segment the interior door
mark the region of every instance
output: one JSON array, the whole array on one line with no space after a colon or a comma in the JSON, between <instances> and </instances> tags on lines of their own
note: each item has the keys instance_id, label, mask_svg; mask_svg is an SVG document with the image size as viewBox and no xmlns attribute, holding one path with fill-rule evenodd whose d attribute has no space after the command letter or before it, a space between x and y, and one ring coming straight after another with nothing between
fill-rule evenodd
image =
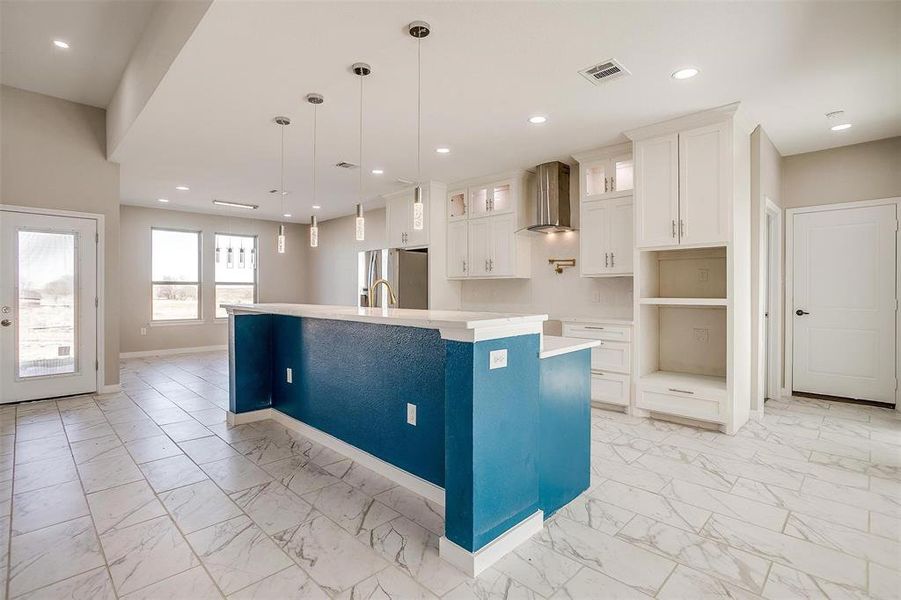
<instances>
[{"instance_id":1,"label":"interior door","mask_svg":"<svg viewBox=\"0 0 901 600\"><path fill-rule=\"evenodd\" d=\"M633 203L631 199L609 201L610 207L609 212L609 230L610 272L627 274L633 272Z\"/></svg>"},{"instance_id":2,"label":"interior door","mask_svg":"<svg viewBox=\"0 0 901 600\"><path fill-rule=\"evenodd\" d=\"M0 402L4 403L92 392L97 390L97 267L96 220L0 211L0 318Z\"/></svg>"},{"instance_id":3,"label":"interior door","mask_svg":"<svg viewBox=\"0 0 901 600\"><path fill-rule=\"evenodd\" d=\"M728 211L731 206L730 182L728 164L731 153L731 144L728 125L717 124L683 132L679 136L679 222L677 227L681 244L695 244L725 242L729 239L730 221Z\"/></svg>"},{"instance_id":4,"label":"interior door","mask_svg":"<svg viewBox=\"0 0 901 600\"><path fill-rule=\"evenodd\" d=\"M803 213L795 215L793 229L793 297L791 306L793 323L793 389L797 391L891 403L895 402L896 277L895 272L897 218L894 204Z\"/></svg>"},{"instance_id":5,"label":"interior door","mask_svg":"<svg viewBox=\"0 0 901 600\"><path fill-rule=\"evenodd\" d=\"M637 247L647 247L672 246L678 244L677 229L679 214L679 185L678 178L679 144L677 135L674 134L636 142L634 146L636 171L639 175L635 183L635 198L637 214L636 225Z\"/></svg>"},{"instance_id":6,"label":"interior door","mask_svg":"<svg viewBox=\"0 0 901 600\"><path fill-rule=\"evenodd\" d=\"M447 257L447 277L463 277L467 276L468 248L467 221L456 221L448 224L447 231L448 241L447 246L448 250Z\"/></svg>"},{"instance_id":7,"label":"interior door","mask_svg":"<svg viewBox=\"0 0 901 600\"><path fill-rule=\"evenodd\" d=\"M469 232L468 236L469 250L469 255L468 274L471 276L485 276L489 274L490 241L489 238L489 219L478 219L469 221Z\"/></svg>"}]
</instances>

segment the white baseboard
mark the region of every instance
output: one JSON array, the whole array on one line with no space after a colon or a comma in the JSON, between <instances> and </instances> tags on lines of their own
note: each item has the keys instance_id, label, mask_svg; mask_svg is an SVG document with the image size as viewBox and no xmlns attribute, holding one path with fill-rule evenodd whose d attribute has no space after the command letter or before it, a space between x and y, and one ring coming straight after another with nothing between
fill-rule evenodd
<instances>
[{"instance_id":1,"label":"white baseboard","mask_svg":"<svg viewBox=\"0 0 901 600\"><path fill-rule=\"evenodd\" d=\"M544 521L543 511L539 510L534 513L474 553L464 549L444 536L439 539L439 554L441 558L455 566L471 577L475 577L495 563L504 556L542 530Z\"/></svg>"},{"instance_id":2,"label":"white baseboard","mask_svg":"<svg viewBox=\"0 0 901 600\"><path fill-rule=\"evenodd\" d=\"M121 384L113 384L111 385L103 385L98 388L97 394L112 394L121 392Z\"/></svg>"},{"instance_id":3,"label":"white baseboard","mask_svg":"<svg viewBox=\"0 0 901 600\"><path fill-rule=\"evenodd\" d=\"M347 457L415 493L442 506L446 505L444 489L415 475L397 467L371 454L314 427L298 420L276 409L262 409L255 411L238 414L227 412L227 421L234 425L271 418L288 428Z\"/></svg>"},{"instance_id":4,"label":"white baseboard","mask_svg":"<svg viewBox=\"0 0 901 600\"><path fill-rule=\"evenodd\" d=\"M152 356L156 356L173 355L228 350L228 345L215 345L213 346L189 347L129 352L120 353L120 358L136 358Z\"/></svg>"}]
</instances>

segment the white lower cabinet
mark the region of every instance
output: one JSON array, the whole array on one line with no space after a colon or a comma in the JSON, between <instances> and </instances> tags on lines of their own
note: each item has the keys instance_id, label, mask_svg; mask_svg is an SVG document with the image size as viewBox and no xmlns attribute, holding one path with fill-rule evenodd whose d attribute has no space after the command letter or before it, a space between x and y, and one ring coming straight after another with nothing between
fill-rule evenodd
<instances>
[{"instance_id":1,"label":"white lower cabinet","mask_svg":"<svg viewBox=\"0 0 901 600\"><path fill-rule=\"evenodd\" d=\"M599 340L601 345L591 349L591 400L597 403L629 407L631 402L631 325L620 321L592 320L590 321L563 321L562 336L567 337Z\"/></svg>"}]
</instances>

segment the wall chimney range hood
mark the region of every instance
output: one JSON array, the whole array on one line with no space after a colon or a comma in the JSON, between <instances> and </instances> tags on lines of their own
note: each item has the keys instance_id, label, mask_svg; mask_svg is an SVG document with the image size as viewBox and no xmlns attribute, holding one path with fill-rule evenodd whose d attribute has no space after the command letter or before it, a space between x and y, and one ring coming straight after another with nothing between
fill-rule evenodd
<instances>
[{"instance_id":1,"label":"wall chimney range hood","mask_svg":"<svg viewBox=\"0 0 901 600\"><path fill-rule=\"evenodd\" d=\"M536 166L536 206L533 213L533 221L527 230L543 233L550 233L572 231L571 223L570 190L569 185L570 167L562 162L549 162Z\"/></svg>"}]
</instances>

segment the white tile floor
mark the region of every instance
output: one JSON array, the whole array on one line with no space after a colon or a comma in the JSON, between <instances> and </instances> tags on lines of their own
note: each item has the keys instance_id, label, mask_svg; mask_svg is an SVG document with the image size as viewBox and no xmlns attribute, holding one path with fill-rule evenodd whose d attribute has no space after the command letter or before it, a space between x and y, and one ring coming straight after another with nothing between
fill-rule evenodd
<instances>
[{"instance_id":1,"label":"white tile floor","mask_svg":"<svg viewBox=\"0 0 901 600\"><path fill-rule=\"evenodd\" d=\"M899 598L901 591L901 419L895 411L806 399L769 402L764 422L748 424L736 437L595 410L592 425L592 488L549 521L544 532L474 581L439 559L436 544L444 526L441 509L343 457L270 421L226 428L227 362L222 352L122 362L123 393L0 407L0 528L4 581L0 598L177 599L400 598L708 598Z\"/></svg>"}]
</instances>

